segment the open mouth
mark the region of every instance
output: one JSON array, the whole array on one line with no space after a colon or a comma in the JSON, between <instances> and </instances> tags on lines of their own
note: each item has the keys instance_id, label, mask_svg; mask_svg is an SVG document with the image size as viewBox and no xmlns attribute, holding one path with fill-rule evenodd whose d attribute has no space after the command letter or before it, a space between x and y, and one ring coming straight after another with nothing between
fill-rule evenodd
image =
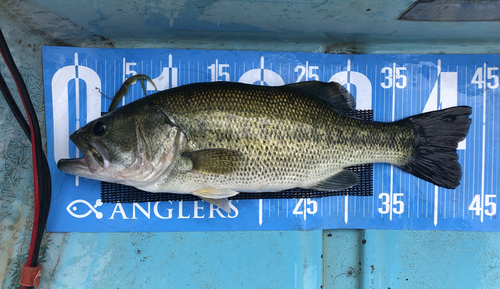
<instances>
[{"instance_id":1,"label":"open mouth","mask_svg":"<svg viewBox=\"0 0 500 289\"><path fill-rule=\"evenodd\" d=\"M66 172L79 175L97 174L109 167L110 154L100 140L91 140L87 142L80 139L74 134L69 137L83 154L83 158L67 159L63 159L58 162L59 169Z\"/></svg>"},{"instance_id":2,"label":"open mouth","mask_svg":"<svg viewBox=\"0 0 500 289\"><path fill-rule=\"evenodd\" d=\"M74 142L77 146L84 155L84 160L89 170L94 174L98 173L104 169L107 169L109 166L109 161L110 157L108 152L103 145L99 140L92 140L88 142Z\"/></svg>"},{"instance_id":3,"label":"open mouth","mask_svg":"<svg viewBox=\"0 0 500 289\"><path fill-rule=\"evenodd\" d=\"M99 152L94 146L91 145L88 147L89 151L89 152L99 164L100 165L103 167L104 167L104 161L102 156Z\"/></svg>"}]
</instances>

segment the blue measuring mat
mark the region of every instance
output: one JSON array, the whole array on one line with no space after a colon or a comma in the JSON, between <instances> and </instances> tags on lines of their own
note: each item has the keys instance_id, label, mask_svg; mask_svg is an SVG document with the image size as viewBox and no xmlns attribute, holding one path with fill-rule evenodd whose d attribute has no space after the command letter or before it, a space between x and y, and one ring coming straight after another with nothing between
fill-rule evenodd
<instances>
[{"instance_id":1,"label":"blue measuring mat","mask_svg":"<svg viewBox=\"0 0 500 289\"><path fill-rule=\"evenodd\" d=\"M500 104L499 71L500 55L341 55L306 53L158 49L101 49L54 47L43 47L43 68L46 106L48 157L53 183L53 199L47 229L53 232L189 231L244 230L309 230L343 228L372 229L499 231L497 190L500 180L494 176L499 170L499 119ZM341 83L356 97L357 109L372 109L374 120L388 122L429 111L460 105L467 105L473 107L471 128L467 137L458 147L459 161L463 170L461 185L453 190L441 188L410 175L388 164L375 164L373 170L373 197L337 196L318 198L292 199L232 200L230 214L204 201L125 203L103 203L100 198L100 182L63 173L56 168L58 159L81 157L79 151L69 140L69 134L107 110L111 100L101 95L114 96L126 78L138 73L150 76L159 90L196 82L229 81L274 86L309 80L334 81ZM121 105L131 102L144 96L141 85L137 83L131 86ZM154 93L153 85L146 83L148 94Z\"/></svg>"}]
</instances>

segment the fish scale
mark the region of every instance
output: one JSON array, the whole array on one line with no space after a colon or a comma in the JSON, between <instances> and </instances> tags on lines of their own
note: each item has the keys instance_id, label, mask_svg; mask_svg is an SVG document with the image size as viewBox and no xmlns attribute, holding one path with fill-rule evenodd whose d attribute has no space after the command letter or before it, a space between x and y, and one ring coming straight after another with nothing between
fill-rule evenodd
<instances>
[{"instance_id":1,"label":"fish scale","mask_svg":"<svg viewBox=\"0 0 500 289\"><path fill-rule=\"evenodd\" d=\"M386 142L378 145L372 135L376 125L369 126L361 121L340 115L328 107L327 103L302 92L291 92L277 88L261 88L241 84L225 83L217 83L225 89L211 92L213 84L201 84L168 91L168 97L160 94L151 101L160 106L165 105L165 111L187 136L189 145L198 149L207 149L222 148L241 151L246 158L242 167L248 167L257 174L250 175L243 170L239 170L231 175L223 177L209 174L199 177L209 179L212 186L229 185L245 191L255 191L255 184L263 184L280 189L285 186L289 186L292 181L296 187L311 179L318 181L327 178L344 167L373 160L393 161L390 151L401 151L401 147L395 146L391 149L383 146L392 142ZM351 151L368 153L345 154L347 146L352 146L355 139L361 140L360 146ZM379 125L379 133L388 133L392 128L388 125ZM346 127L360 130L358 135L351 130L345 130ZM371 144L376 153L371 152L365 144ZM383 152L382 156L372 157L380 154L376 152ZM271 153L267 155L261 153L266 151Z\"/></svg>"},{"instance_id":2,"label":"fish scale","mask_svg":"<svg viewBox=\"0 0 500 289\"><path fill-rule=\"evenodd\" d=\"M308 82L292 84L279 87L267 87L225 82L191 84L156 93L119 108L78 130L71 137L83 152L85 161L92 165L94 178L113 181L133 186L146 191L194 194L229 211L228 197L243 192L274 192L297 187L321 190L339 190L358 184L358 175L343 168L360 164L380 162L391 163L419 177L445 187L457 186L461 177L461 169L456 157L456 144L466 136L470 123L471 107L457 107L410 117L393 123L369 122L346 116L354 107L353 97L338 83ZM132 135L120 134L120 126L134 127L140 137L134 139ZM58 162L61 169L88 177L89 173L68 169L68 159ZM82 169L82 162L78 161L78 168Z\"/></svg>"}]
</instances>

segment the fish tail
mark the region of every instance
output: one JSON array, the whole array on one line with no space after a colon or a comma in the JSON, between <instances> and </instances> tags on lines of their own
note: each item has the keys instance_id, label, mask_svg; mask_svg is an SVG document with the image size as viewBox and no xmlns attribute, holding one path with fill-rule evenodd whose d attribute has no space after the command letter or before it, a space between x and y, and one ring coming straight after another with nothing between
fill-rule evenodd
<instances>
[{"instance_id":1,"label":"fish tail","mask_svg":"<svg viewBox=\"0 0 500 289\"><path fill-rule=\"evenodd\" d=\"M458 160L458 155L456 151L459 142L465 139L472 120L468 117L472 111L471 107L467 106L458 106L454 107L413 116L403 119L401 122L411 123L411 128L415 136L414 146L411 154L404 165L398 166L403 170L420 178L444 188L453 189L459 186L462 175L462 170Z\"/></svg>"}]
</instances>

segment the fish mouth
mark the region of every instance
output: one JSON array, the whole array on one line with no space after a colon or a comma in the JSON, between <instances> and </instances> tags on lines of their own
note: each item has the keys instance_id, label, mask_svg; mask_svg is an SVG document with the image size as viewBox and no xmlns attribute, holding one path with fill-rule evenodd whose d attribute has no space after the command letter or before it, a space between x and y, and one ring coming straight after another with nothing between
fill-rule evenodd
<instances>
[{"instance_id":1,"label":"fish mouth","mask_svg":"<svg viewBox=\"0 0 500 289\"><path fill-rule=\"evenodd\" d=\"M91 175L95 179L95 175L100 173L109 167L110 163L110 154L101 141L97 140L91 140L87 142L79 139L73 134L69 137L83 154L83 158L65 159L58 160L58 168L62 171L73 174L86 177Z\"/></svg>"}]
</instances>

